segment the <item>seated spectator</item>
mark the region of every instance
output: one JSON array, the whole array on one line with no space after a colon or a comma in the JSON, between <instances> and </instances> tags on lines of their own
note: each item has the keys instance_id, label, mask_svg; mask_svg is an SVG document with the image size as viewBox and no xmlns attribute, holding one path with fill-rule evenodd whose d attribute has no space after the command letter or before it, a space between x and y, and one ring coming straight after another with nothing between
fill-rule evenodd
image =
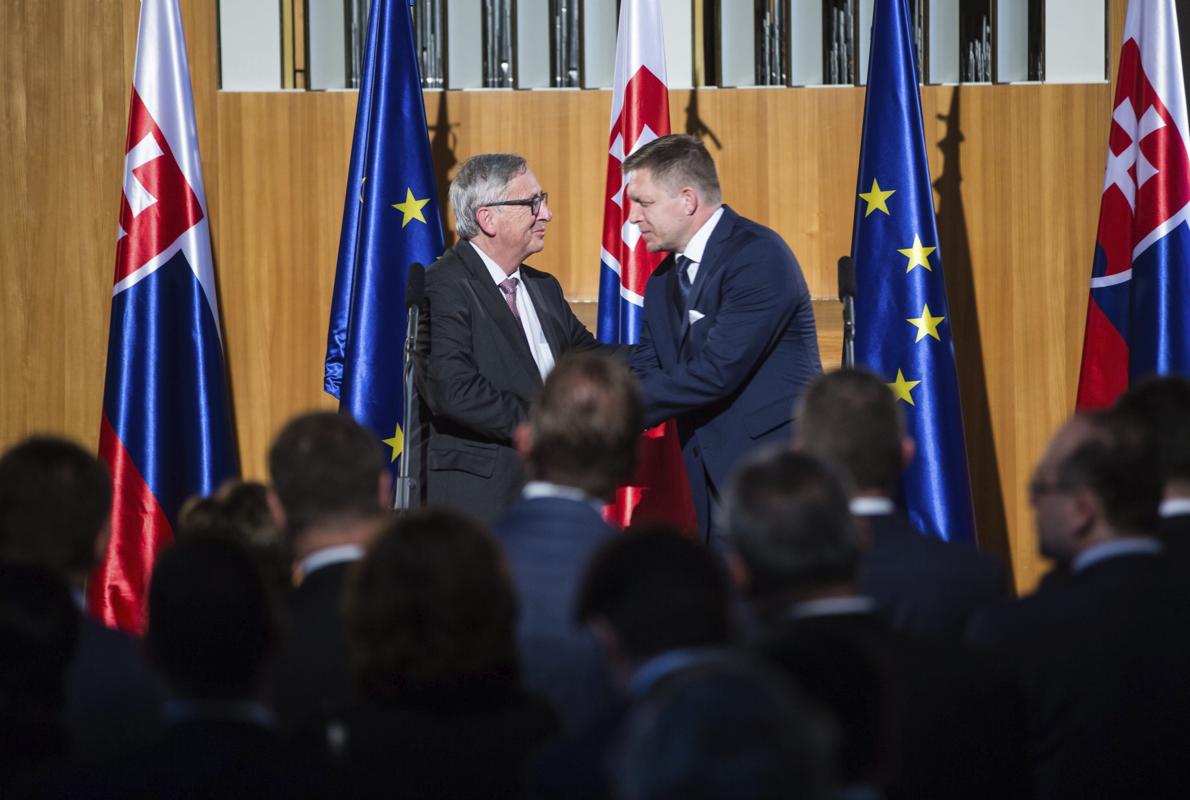
<instances>
[{"instance_id":1,"label":"seated spectator","mask_svg":"<svg viewBox=\"0 0 1190 800\"><path fill-rule=\"evenodd\" d=\"M608 796L607 759L627 710L668 679L686 669L730 657L729 641L732 633L729 581L718 559L706 547L666 528L632 530L605 543L589 564L577 601L576 617L594 633L607 660L618 696L597 719L545 752L533 772L533 795L541 797L598 798Z\"/></svg>"},{"instance_id":2,"label":"seated spectator","mask_svg":"<svg viewBox=\"0 0 1190 800\"><path fill-rule=\"evenodd\" d=\"M893 500L901 474L912 460L916 444L905 434L903 419L895 398L881 379L864 370L839 370L818 378L804 394L794 447L833 464L851 479L850 509L860 522L864 546L858 573L858 590L875 600L893 627L908 633L960 641L974 610L1005 599L1010 584L1002 563L965 545L946 542L918 530L896 508Z\"/></svg>"},{"instance_id":3,"label":"seated spectator","mask_svg":"<svg viewBox=\"0 0 1190 800\"><path fill-rule=\"evenodd\" d=\"M1160 542L1154 535L1163 485L1160 460L1146 425L1139 424L1132 415L1116 411L1077 415L1057 431L1039 462L1029 486L1041 552L1056 561L1063 577L1046 582L1036 593L1003 607L985 610L973 623L970 637L1016 671L1026 691L1030 722L1028 742L1038 798L1184 798L1190 783L1190 763L1175 754L1190 751L1190 627L1190 590L1183 575L1162 555Z\"/></svg>"},{"instance_id":4,"label":"seated spectator","mask_svg":"<svg viewBox=\"0 0 1190 800\"><path fill-rule=\"evenodd\" d=\"M786 800L827 800L831 795L831 728L787 678L759 664L740 659L708 663L675 676L631 712L613 762L613 795L620 800Z\"/></svg>"},{"instance_id":5,"label":"seated spectator","mask_svg":"<svg viewBox=\"0 0 1190 800\"><path fill-rule=\"evenodd\" d=\"M383 464L380 447L374 436L348 416L332 412L315 412L296 417L281 430L269 451L269 466L272 484L270 502L296 566L297 586L286 597L288 627L271 681L271 700L284 732L294 732L346 706L352 696L342 604L347 575L382 521L383 507L392 503L391 479Z\"/></svg>"},{"instance_id":6,"label":"seated spectator","mask_svg":"<svg viewBox=\"0 0 1190 800\"><path fill-rule=\"evenodd\" d=\"M617 485L631 477L643 419L638 390L628 368L610 357L591 353L567 355L558 362L530 409L528 421L517 430L516 439L530 479L519 501L493 526L507 556L520 601L517 637L526 686L550 700L570 732L590 722L610 702L611 684L594 638L575 622L575 600L582 573L595 550L615 534L602 517L602 506L611 499Z\"/></svg>"},{"instance_id":7,"label":"seated spectator","mask_svg":"<svg viewBox=\"0 0 1190 800\"><path fill-rule=\"evenodd\" d=\"M55 573L72 588L77 605L79 635L67 673L65 688L65 722L73 752L77 757L102 759L108 752L121 752L155 734L159 719L160 694L142 660L138 641L127 635L108 628L83 611L83 586L106 549L110 536L111 482L105 467L92 455L70 441L49 437L32 437L12 448L0 458L0 562L34 564Z\"/></svg>"},{"instance_id":8,"label":"seated spectator","mask_svg":"<svg viewBox=\"0 0 1190 800\"><path fill-rule=\"evenodd\" d=\"M725 506L725 527L734 571L752 599L761 628L757 649L787 670L809 694L833 713L843 732L836 774L851 796L997 798L1018 797L1027 791L1020 741L1024 726L1022 706L1009 677L949 642L929 642L897 632L882 617L874 600L856 590L860 552L856 528L843 482L830 466L807 454L787 451L763 454L744 464L732 481Z\"/></svg>"},{"instance_id":9,"label":"seated spectator","mask_svg":"<svg viewBox=\"0 0 1190 800\"><path fill-rule=\"evenodd\" d=\"M262 482L232 480L226 482L213 494L204 498L191 498L181 507L175 538L180 542L197 535L228 536L244 545L259 558L267 578L274 581L280 590L288 589L292 582L292 559L288 553L275 517L269 505L269 488Z\"/></svg>"},{"instance_id":10,"label":"seated spectator","mask_svg":"<svg viewBox=\"0 0 1190 800\"><path fill-rule=\"evenodd\" d=\"M498 544L477 521L446 510L413 513L391 522L369 548L349 588L346 610L353 670L360 701L326 727L331 758L351 776L349 796L437 798L508 798L520 796L524 769L531 755L558 730L556 717L546 702L527 693L520 682L514 633L517 600Z\"/></svg>"}]
</instances>

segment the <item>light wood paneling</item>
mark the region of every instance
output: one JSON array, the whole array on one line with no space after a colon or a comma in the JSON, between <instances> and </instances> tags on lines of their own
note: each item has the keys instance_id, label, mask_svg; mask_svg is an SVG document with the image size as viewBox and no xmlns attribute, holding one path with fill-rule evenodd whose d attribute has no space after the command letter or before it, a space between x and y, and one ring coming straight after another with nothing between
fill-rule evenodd
<instances>
[{"instance_id":1,"label":"light wood paneling","mask_svg":"<svg viewBox=\"0 0 1190 800\"><path fill-rule=\"evenodd\" d=\"M983 546L1010 557L1021 588L1030 588L1041 571L1023 486L1045 440L1072 408L1110 107L1108 85L927 87L922 92L927 143L937 192L941 237ZM59 431L94 445L100 412L123 138L135 40L137 0L49 3L13 0L0 5L6 84L0 118L9 156L0 160L0 253L4 382L0 390L0 448L35 430ZM298 410L334 405L322 390L322 360L356 100L354 93L218 94L214 3L182 0L242 461L247 476L263 477L266 444L283 421ZM837 365L840 342L834 264L848 250L864 91L856 88L707 90L671 94L673 128L701 132L719 163L726 200L738 211L776 228L795 249L815 296L824 365ZM480 151L514 150L525 154L551 196L554 215L545 252L533 261L558 275L571 299L589 302L596 294L610 93L597 91L429 92L425 96L441 196L461 160ZM1112 2L1111 47L1118 47L1123 5Z\"/></svg>"}]
</instances>

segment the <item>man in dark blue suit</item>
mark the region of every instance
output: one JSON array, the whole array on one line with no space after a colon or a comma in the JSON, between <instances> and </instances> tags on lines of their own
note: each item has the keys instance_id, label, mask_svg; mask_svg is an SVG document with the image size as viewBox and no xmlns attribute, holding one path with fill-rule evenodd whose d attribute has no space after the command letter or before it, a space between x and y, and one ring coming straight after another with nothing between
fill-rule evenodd
<instances>
[{"instance_id":1,"label":"man in dark blue suit","mask_svg":"<svg viewBox=\"0 0 1190 800\"><path fill-rule=\"evenodd\" d=\"M647 283L640 340L631 364L640 379L646 407L646 424L651 426L675 417L699 524L712 544L719 490L738 461L756 447L789 440L794 405L803 388L822 372L809 290L794 255L777 233L740 216L723 204L715 164L698 138L674 134L647 144L623 162L631 221L651 252L670 251Z\"/></svg>"},{"instance_id":2,"label":"man in dark blue suit","mask_svg":"<svg viewBox=\"0 0 1190 800\"><path fill-rule=\"evenodd\" d=\"M594 639L576 625L574 600L590 555L615 534L602 518L601 510L619 483L631 477L643 415L637 385L627 367L611 358L593 353L576 353L564 355L548 378L515 437L530 479L520 500L494 526L507 555L520 600L518 644L526 686L550 699L570 732L584 726L609 703L610 683Z\"/></svg>"},{"instance_id":3,"label":"man in dark blue suit","mask_svg":"<svg viewBox=\"0 0 1190 800\"><path fill-rule=\"evenodd\" d=\"M877 601L889 621L902 632L959 641L974 611L1004 599L1008 589L1007 573L1001 562L974 549L928 536L919 531L897 510L892 499L902 470L913 459L914 440L906 435L896 399L881 379L863 370L840 370L822 377L808 388L803 398L795 444L800 449L835 464L851 478L851 510L868 536L858 578L860 590Z\"/></svg>"}]
</instances>

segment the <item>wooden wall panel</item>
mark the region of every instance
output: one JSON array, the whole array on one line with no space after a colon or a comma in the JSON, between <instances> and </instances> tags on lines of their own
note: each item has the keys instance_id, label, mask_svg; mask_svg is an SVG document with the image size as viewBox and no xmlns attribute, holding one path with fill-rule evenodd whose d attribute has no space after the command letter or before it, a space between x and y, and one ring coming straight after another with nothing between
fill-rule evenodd
<instances>
[{"instance_id":1,"label":"wooden wall panel","mask_svg":"<svg viewBox=\"0 0 1190 800\"><path fill-rule=\"evenodd\" d=\"M1020 587L1029 588L1045 566L1036 556L1024 483L1048 435L1072 408L1110 105L1108 86L925 87L923 104L963 395L983 545L1011 558ZM55 430L95 444L101 398L122 148L136 24L137 0L49 3L15 0L0 5L6 88L0 107L0 126L10 153L0 164L0 290L5 382L0 389L0 448L33 430ZM322 360L356 100L354 93L224 94L217 92L215 5L204 0L183 0L228 359L243 464L248 477L263 477L265 447L279 425L297 410L334 405L322 390ZM827 367L837 364L839 340L834 264L849 246L863 99L862 88L683 90L670 97L673 128L701 132L719 163L727 202L779 231L797 252L815 296ZM590 301L596 294L610 93L594 91L427 92L426 105L441 196L460 161L477 152L503 149L524 152L551 197L554 213L544 253L533 261L557 274L573 301ZM1113 2L1111 42L1118 42L1121 11Z\"/></svg>"}]
</instances>

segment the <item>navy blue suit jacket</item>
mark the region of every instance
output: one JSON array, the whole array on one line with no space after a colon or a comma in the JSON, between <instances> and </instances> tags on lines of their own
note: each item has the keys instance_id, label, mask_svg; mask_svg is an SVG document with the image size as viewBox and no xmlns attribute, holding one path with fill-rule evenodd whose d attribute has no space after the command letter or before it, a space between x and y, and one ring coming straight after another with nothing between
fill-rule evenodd
<instances>
[{"instance_id":1,"label":"navy blue suit jacket","mask_svg":"<svg viewBox=\"0 0 1190 800\"><path fill-rule=\"evenodd\" d=\"M595 639L574 621L575 604L585 568L592 554L615 534L593 507L581 501L558 498L539 498L517 502L493 527L507 557L521 604L517 633L525 687L546 697L556 709L567 731L573 731L600 715L611 699L611 683Z\"/></svg>"},{"instance_id":2,"label":"navy blue suit jacket","mask_svg":"<svg viewBox=\"0 0 1190 800\"><path fill-rule=\"evenodd\" d=\"M979 609L1005 600L1008 588L1006 569L998 560L966 546L944 542L921 533L899 514L860 516L871 532L871 543L861 562L858 584L862 593L875 599L892 625L901 632L957 641L961 639L973 614Z\"/></svg>"},{"instance_id":3,"label":"navy blue suit jacket","mask_svg":"<svg viewBox=\"0 0 1190 800\"><path fill-rule=\"evenodd\" d=\"M799 266L789 247L774 231L742 217L726 207L708 242L690 293L689 307L702 315L696 322L680 309L680 294L673 255L666 258L650 277L646 289L641 337L631 359L646 401L646 423L651 426L675 417L701 529L708 530L708 491L721 487L742 457L756 447L789 440L795 404L805 386L822 373L810 294Z\"/></svg>"}]
</instances>

